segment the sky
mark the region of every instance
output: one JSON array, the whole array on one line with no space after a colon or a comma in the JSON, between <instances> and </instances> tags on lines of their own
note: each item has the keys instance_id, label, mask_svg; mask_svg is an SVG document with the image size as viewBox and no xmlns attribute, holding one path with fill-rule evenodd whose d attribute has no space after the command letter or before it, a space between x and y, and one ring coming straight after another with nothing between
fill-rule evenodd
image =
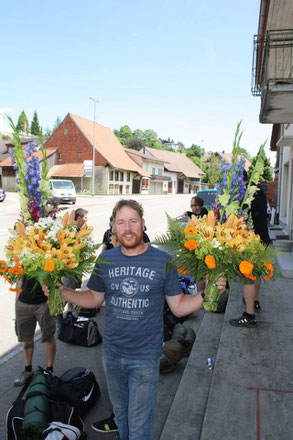
<instances>
[{"instance_id":1,"label":"sky","mask_svg":"<svg viewBox=\"0 0 293 440\"><path fill-rule=\"evenodd\" d=\"M260 145L267 140L266 153L274 164L275 153L270 153L269 146L272 124L259 124L260 98L251 96L251 79L253 48L253 35L257 33L259 14L260 0L247 0L240 2L233 0L83 0L19 1L1 4L1 34L0 113L8 113L15 122L23 109L30 123L36 109L41 126L52 128L58 116L63 119L69 112L88 119L94 119L94 105L89 96L102 100L96 106L96 122L115 130L126 124L132 129L152 129L163 139L171 138L176 142L182 142L187 148L194 144L200 145L207 151L220 151L231 152L236 124L241 120L243 133L241 144L252 156L256 154Z\"/></svg>"}]
</instances>

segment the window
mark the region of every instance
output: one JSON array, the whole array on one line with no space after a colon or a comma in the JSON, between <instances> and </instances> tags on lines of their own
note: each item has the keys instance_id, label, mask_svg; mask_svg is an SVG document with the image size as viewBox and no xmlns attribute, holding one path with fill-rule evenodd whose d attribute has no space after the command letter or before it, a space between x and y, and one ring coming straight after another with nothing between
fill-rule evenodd
<instances>
[{"instance_id":1,"label":"window","mask_svg":"<svg viewBox=\"0 0 293 440\"><path fill-rule=\"evenodd\" d=\"M149 180L144 178L142 180L142 189L147 190L149 186Z\"/></svg>"},{"instance_id":2,"label":"window","mask_svg":"<svg viewBox=\"0 0 293 440\"><path fill-rule=\"evenodd\" d=\"M124 179L124 172L120 172L120 181L123 181Z\"/></svg>"},{"instance_id":3,"label":"window","mask_svg":"<svg viewBox=\"0 0 293 440\"><path fill-rule=\"evenodd\" d=\"M155 175L156 173L156 172L155 168L152 168L152 175Z\"/></svg>"},{"instance_id":4,"label":"window","mask_svg":"<svg viewBox=\"0 0 293 440\"><path fill-rule=\"evenodd\" d=\"M109 180L112 181L114 180L114 172L112 171L110 171L109 176Z\"/></svg>"},{"instance_id":5,"label":"window","mask_svg":"<svg viewBox=\"0 0 293 440\"><path fill-rule=\"evenodd\" d=\"M119 194L119 185L117 184L115 184L115 189L114 194Z\"/></svg>"},{"instance_id":6,"label":"window","mask_svg":"<svg viewBox=\"0 0 293 440\"><path fill-rule=\"evenodd\" d=\"M158 175L160 176L164 175L163 174L162 170L163 171L162 169L158 169Z\"/></svg>"},{"instance_id":7,"label":"window","mask_svg":"<svg viewBox=\"0 0 293 440\"><path fill-rule=\"evenodd\" d=\"M78 152L77 155L79 159L82 157L82 153L80 152Z\"/></svg>"},{"instance_id":8,"label":"window","mask_svg":"<svg viewBox=\"0 0 293 440\"><path fill-rule=\"evenodd\" d=\"M68 134L68 130L66 128L64 131L64 135L67 135Z\"/></svg>"},{"instance_id":9,"label":"window","mask_svg":"<svg viewBox=\"0 0 293 440\"><path fill-rule=\"evenodd\" d=\"M119 181L119 172L117 171L115 171L115 181Z\"/></svg>"},{"instance_id":10,"label":"window","mask_svg":"<svg viewBox=\"0 0 293 440\"><path fill-rule=\"evenodd\" d=\"M61 160L62 158L62 153L58 153L58 160Z\"/></svg>"},{"instance_id":11,"label":"window","mask_svg":"<svg viewBox=\"0 0 293 440\"><path fill-rule=\"evenodd\" d=\"M129 194L130 192L130 186L128 185L126 185L126 194Z\"/></svg>"},{"instance_id":12,"label":"window","mask_svg":"<svg viewBox=\"0 0 293 440\"><path fill-rule=\"evenodd\" d=\"M115 185L111 184L109 186L109 194L113 195L114 193L114 186Z\"/></svg>"},{"instance_id":13,"label":"window","mask_svg":"<svg viewBox=\"0 0 293 440\"><path fill-rule=\"evenodd\" d=\"M130 174L131 173L127 172L127 181L130 182Z\"/></svg>"}]
</instances>

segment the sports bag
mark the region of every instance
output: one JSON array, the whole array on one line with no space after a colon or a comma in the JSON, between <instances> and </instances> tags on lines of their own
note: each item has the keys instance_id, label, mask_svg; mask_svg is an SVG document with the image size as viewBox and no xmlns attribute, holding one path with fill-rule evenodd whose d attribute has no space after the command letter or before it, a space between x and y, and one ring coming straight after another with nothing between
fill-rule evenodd
<instances>
[{"instance_id":1,"label":"sports bag","mask_svg":"<svg viewBox=\"0 0 293 440\"><path fill-rule=\"evenodd\" d=\"M51 422L49 426L43 432L39 440L78 440L85 439L86 437L85 433L78 428L74 426L68 424L64 424L60 422Z\"/></svg>"},{"instance_id":2,"label":"sports bag","mask_svg":"<svg viewBox=\"0 0 293 440\"><path fill-rule=\"evenodd\" d=\"M82 317L75 317L71 314L65 317L61 323L59 332L58 337L62 342L68 342L73 344L82 346L89 347L96 345L102 341L102 339L98 329L97 323L93 319Z\"/></svg>"},{"instance_id":3,"label":"sports bag","mask_svg":"<svg viewBox=\"0 0 293 440\"><path fill-rule=\"evenodd\" d=\"M93 372L90 370L83 367L76 367L66 371L65 373L58 378L55 376L51 376L50 381L51 379L51 395L53 400L58 401L67 401L70 405L78 410L81 416L85 415L92 407L100 397L100 388Z\"/></svg>"},{"instance_id":4,"label":"sports bag","mask_svg":"<svg viewBox=\"0 0 293 440\"><path fill-rule=\"evenodd\" d=\"M32 378L31 376L30 378L23 387L20 392L16 399L12 404L7 413L6 418L6 426L7 440L20 440L22 436L22 429L24 410L25 401L23 398Z\"/></svg>"},{"instance_id":5,"label":"sports bag","mask_svg":"<svg viewBox=\"0 0 293 440\"><path fill-rule=\"evenodd\" d=\"M23 397L30 384L29 380L23 387L7 413L6 418L6 424L7 440L23 440L23 434L22 430L23 428L24 410L26 401ZM49 418L49 422L54 421L59 421L63 423L73 425L77 427L82 431L84 430L84 426L83 421L80 416L79 409L77 408L73 408L68 401L57 401L51 400L51 384L50 387L50 397ZM44 374L47 378L49 375Z\"/></svg>"}]
</instances>

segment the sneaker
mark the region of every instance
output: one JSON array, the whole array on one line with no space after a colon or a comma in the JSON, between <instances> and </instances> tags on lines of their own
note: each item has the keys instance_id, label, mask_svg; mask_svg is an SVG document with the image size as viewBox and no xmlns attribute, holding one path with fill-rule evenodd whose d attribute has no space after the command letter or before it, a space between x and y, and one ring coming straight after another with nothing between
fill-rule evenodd
<instances>
[{"instance_id":1,"label":"sneaker","mask_svg":"<svg viewBox=\"0 0 293 440\"><path fill-rule=\"evenodd\" d=\"M22 386L32 377L34 373L33 371L29 372L25 370L20 374L20 376L16 378L14 382L14 386Z\"/></svg>"},{"instance_id":2,"label":"sneaker","mask_svg":"<svg viewBox=\"0 0 293 440\"><path fill-rule=\"evenodd\" d=\"M242 327L253 328L257 327L257 323L255 317L253 317L245 312L244 312L242 316L240 318L236 319L230 319L229 321L230 325L238 327Z\"/></svg>"},{"instance_id":3,"label":"sneaker","mask_svg":"<svg viewBox=\"0 0 293 440\"><path fill-rule=\"evenodd\" d=\"M98 432L104 433L113 432L118 432L118 428L114 421L114 417L110 417L96 422L95 422L91 425L92 429Z\"/></svg>"},{"instance_id":4,"label":"sneaker","mask_svg":"<svg viewBox=\"0 0 293 440\"><path fill-rule=\"evenodd\" d=\"M260 313L261 311L261 306L258 300L257 299L254 303L254 305L255 311ZM244 303L246 306L245 298L242 298L243 305Z\"/></svg>"}]
</instances>

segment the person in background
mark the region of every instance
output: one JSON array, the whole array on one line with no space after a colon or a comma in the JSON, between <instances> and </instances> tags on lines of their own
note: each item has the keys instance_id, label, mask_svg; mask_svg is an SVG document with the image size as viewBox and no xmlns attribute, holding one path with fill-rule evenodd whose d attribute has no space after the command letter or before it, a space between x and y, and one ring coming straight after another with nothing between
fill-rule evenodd
<instances>
[{"instance_id":1,"label":"person in background","mask_svg":"<svg viewBox=\"0 0 293 440\"><path fill-rule=\"evenodd\" d=\"M113 225L117 238L121 245L101 254L110 264L97 264L88 282L88 290L81 293L68 288L60 287L63 299L83 307L92 308L100 307L105 299L106 305L106 312L103 336L103 361L109 393L115 416L115 422L118 427L120 440L136 439L151 440L152 434L159 375L159 361L162 353L163 335L163 309L165 298L173 313L179 317L193 313L202 307L203 295L188 296L182 293L176 269L165 270L171 258L169 254L143 242L144 223L142 206L134 200L122 199L113 208ZM221 292L226 289L226 280L216 282ZM43 286L44 291L48 294L48 288ZM91 426L95 429L95 423Z\"/></svg>"},{"instance_id":2,"label":"person in background","mask_svg":"<svg viewBox=\"0 0 293 440\"><path fill-rule=\"evenodd\" d=\"M246 307L245 311L239 319L232 319L229 321L231 326L253 328L257 327L257 323L254 311L261 312L261 308L259 300L259 293L261 280L257 278L254 282L247 280L248 282L244 284L244 296L243 301ZM258 189L255 194L252 202L249 213L251 213L252 220L255 233L259 235L263 244L267 246L270 244L269 232L267 222L267 201L266 196L260 185L258 185ZM244 170L243 177L243 182L246 186L248 183L248 176L246 170Z\"/></svg>"},{"instance_id":3,"label":"person in background","mask_svg":"<svg viewBox=\"0 0 293 440\"><path fill-rule=\"evenodd\" d=\"M56 326L55 317L50 316L47 299L40 284L34 279L30 279L23 277L16 287L23 290L16 294L15 311L15 330L18 337L18 341L23 343L23 349L25 369L21 373L14 381L14 386L23 386L30 377L34 374L32 364L34 349L34 336L37 323L39 324L42 335L41 341L45 344L45 351L47 367L47 371L52 373L56 350L55 330Z\"/></svg>"},{"instance_id":4,"label":"person in background","mask_svg":"<svg viewBox=\"0 0 293 440\"><path fill-rule=\"evenodd\" d=\"M111 242L112 230L112 225L113 219L112 214L109 220L109 229L106 230L103 237L103 243L102 247L101 252L103 252L106 250L112 249L113 247L112 240Z\"/></svg>"},{"instance_id":5,"label":"person in background","mask_svg":"<svg viewBox=\"0 0 293 440\"><path fill-rule=\"evenodd\" d=\"M208 214L208 210L202 205L204 205L204 201L201 197L193 196L190 203L191 211L186 211L183 215L183 217L187 217L191 218L192 216L193 215L197 217L203 217L203 216Z\"/></svg>"}]
</instances>

